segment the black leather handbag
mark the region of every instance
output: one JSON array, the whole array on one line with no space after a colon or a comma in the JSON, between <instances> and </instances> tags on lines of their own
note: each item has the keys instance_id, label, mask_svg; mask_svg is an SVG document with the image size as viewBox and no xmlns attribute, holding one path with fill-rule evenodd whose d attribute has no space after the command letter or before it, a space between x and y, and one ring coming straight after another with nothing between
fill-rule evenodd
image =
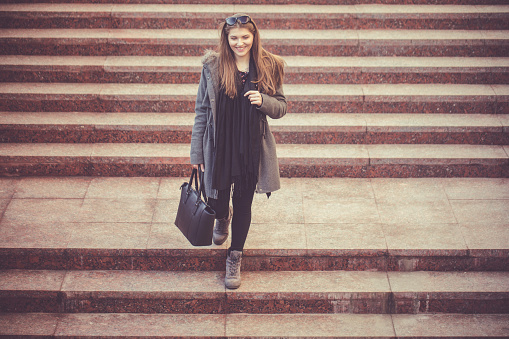
<instances>
[{"instance_id":1,"label":"black leather handbag","mask_svg":"<svg viewBox=\"0 0 509 339\"><path fill-rule=\"evenodd\" d=\"M193 169L189 182L184 182L181 186L181 197L176 217L175 224L192 245L197 246L207 246L212 244L212 236L215 217L215 212L211 207L206 204L207 199L203 185L203 172L199 169L200 182L198 186L198 169ZM196 186L193 189L193 178Z\"/></svg>"}]
</instances>

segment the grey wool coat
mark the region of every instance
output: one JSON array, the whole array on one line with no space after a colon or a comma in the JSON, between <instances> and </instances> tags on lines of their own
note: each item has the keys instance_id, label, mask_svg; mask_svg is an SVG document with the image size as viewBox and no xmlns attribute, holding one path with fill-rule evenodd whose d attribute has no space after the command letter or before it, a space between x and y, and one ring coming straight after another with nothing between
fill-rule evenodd
<instances>
[{"instance_id":1,"label":"grey wool coat","mask_svg":"<svg viewBox=\"0 0 509 339\"><path fill-rule=\"evenodd\" d=\"M205 190L208 197L217 198L217 190L212 189L212 174L214 166L215 132L217 114L216 109L216 100L219 90L218 53L208 51L202 59L203 65L195 107L196 114L192 134L190 158L192 164L204 164L205 168L204 178ZM283 117L287 111L287 103L281 87L273 97L262 93L262 104L258 109L263 113L261 121L262 140L258 181L256 189L256 193L267 193L276 191L280 188L279 167L276 152L276 145L275 140L270 130L266 117L277 119Z\"/></svg>"}]
</instances>

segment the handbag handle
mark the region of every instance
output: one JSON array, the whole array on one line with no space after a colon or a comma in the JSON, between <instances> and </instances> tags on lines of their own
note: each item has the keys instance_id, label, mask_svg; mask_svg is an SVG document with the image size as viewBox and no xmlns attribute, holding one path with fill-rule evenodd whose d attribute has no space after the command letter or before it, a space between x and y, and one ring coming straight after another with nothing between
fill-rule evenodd
<instances>
[{"instance_id":1,"label":"handbag handle","mask_svg":"<svg viewBox=\"0 0 509 339\"><path fill-rule=\"evenodd\" d=\"M199 196L203 196L203 200L206 204L207 202L207 197L205 191L204 184L204 172L203 172L200 167L199 169L193 168L187 190L189 197L189 193L192 188L193 180L194 178L195 187L195 191L198 192ZM198 181L198 175L199 177L199 184Z\"/></svg>"},{"instance_id":2,"label":"handbag handle","mask_svg":"<svg viewBox=\"0 0 509 339\"><path fill-rule=\"evenodd\" d=\"M188 190L192 188L193 180L194 177L195 186L195 190L198 191L198 182L197 173L197 169L193 168L189 183L188 188Z\"/></svg>"},{"instance_id":3,"label":"handbag handle","mask_svg":"<svg viewBox=\"0 0 509 339\"><path fill-rule=\"evenodd\" d=\"M199 176L199 191L203 196L204 200L202 201L207 202L207 197L205 192L204 183L204 173L201 169L201 167L200 166L198 170Z\"/></svg>"}]
</instances>

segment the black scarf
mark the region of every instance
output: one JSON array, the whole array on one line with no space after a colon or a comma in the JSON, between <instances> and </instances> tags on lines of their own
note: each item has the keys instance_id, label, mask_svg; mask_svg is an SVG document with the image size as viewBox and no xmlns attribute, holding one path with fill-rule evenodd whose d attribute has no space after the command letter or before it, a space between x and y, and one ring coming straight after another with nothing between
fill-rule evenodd
<instances>
[{"instance_id":1,"label":"black scarf","mask_svg":"<svg viewBox=\"0 0 509 339\"><path fill-rule=\"evenodd\" d=\"M257 86L254 82L257 78L256 67L251 59L247 79L243 85L239 74L236 74L237 96L231 99L225 92L225 88L221 88L217 99L217 120L215 134L216 138L215 159L212 187L218 190L230 189L233 183L236 190L253 189L256 185L258 179L261 139L260 124L261 114L244 94L250 90L257 90Z\"/></svg>"}]
</instances>

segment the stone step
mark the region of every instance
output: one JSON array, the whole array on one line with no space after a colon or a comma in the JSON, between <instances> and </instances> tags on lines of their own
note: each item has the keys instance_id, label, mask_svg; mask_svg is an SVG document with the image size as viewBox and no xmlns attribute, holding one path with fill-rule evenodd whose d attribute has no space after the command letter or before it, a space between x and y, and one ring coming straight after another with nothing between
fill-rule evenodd
<instances>
[{"instance_id":1,"label":"stone step","mask_svg":"<svg viewBox=\"0 0 509 339\"><path fill-rule=\"evenodd\" d=\"M281 178L282 188L268 199L262 194L254 196L252 225L244 253L243 271L308 271L325 270L420 271L509 271L509 207L509 179L463 178L403 179ZM75 177L36 177L0 178L0 269L105 270L224 271L227 242L221 246L193 247L173 224L180 195L179 186L189 178L165 177L155 178Z\"/></svg>"},{"instance_id":2,"label":"stone step","mask_svg":"<svg viewBox=\"0 0 509 339\"><path fill-rule=\"evenodd\" d=\"M326 271L304 272L242 272L242 286L237 290L226 290L224 284L224 272L103 271L0 270L0 311L6 312L91 313L181 313L208 314L253 313L348 313L371 314L419 314L428 313L509 314L509 272L376 272Z\"/></svg>"},{"instance_id":3,"label":"stone step","mask_svg":"<svg viewBox=\"0 0 509 339\"><path fill-rule=\"evenodd\" d=\"M371 236L365 232L373 229L364 225L352 224L332 226L324 225L295 226L301 231L315 228L332 232L333 240L317 235L309 236L313 242L323 241L326 245L316 244L311 248L297 244L305 240L302 236L292 241L286 241L280 231L276 236L272 236L267 241L273 248L263 244L262 231L271 227L261 224L251 231L259 247L249 244L244 254L242 270L247 271L379 271L409 272L420 271L467 271L471 272L488 271L509 271L509 249L483 249L469 250L452 242L450 233L458 233L458 228L448 232L447 225L424 225L417 227L402 226L404 234L400 236L395 230L397 225L382 225L387 231L396 233L386 237L397 245L412 246L411 233L420 233L425 240L421 242L429 247L445 247L443 248L366 248L359 244L355 244L360 248L351 249L352 245L342 244L337 238L340 234L352 235L352 230L362 230L365 237ZM160 248L140 249L109 248L111 244L120 242L129 243L128 230L142 231L150 227L149 223L123 226L119 223L100 223L92 225L74 223L68 224L69 229L68 234L58 235L60 240L70 233L73 237L73 246L88 246L92 243L99 244L106 248L0 248L0 269L94 270L179 271L210 271L225 270L226 248L199 249L193 248L170 221L152 225L153 233L166 236L163 240L151 239L151 243ZM11 238L27 227L11 227L7 224L2 234L9 234L10 238L2 242L2 247L7 244L45 243L40 234L50 233L46 237L54 237L47 229L33 231L35 235L29 236L21 234L23 239L17 242ZM434 235L431 242L425 231L435 231L447 237L443 244L436 245L439 241ZM501 224L490 228L491 238L498 236L495 232L506 233ZM123 238L113 241L112 231L105 230L101 231L98 227L106 227L111 230L120 231ZM108 233L104 239L91 239L81 227L93 234ZM277 225L292 234L297 232L287 225ZM178 205L170 200L168 205L176 210ZM137 236L130 242L137 242L142 238ZM344 248L333 248L334 244L343 245ZM398 236L405 240L398 243ZM381 242L378 232L376 241ZM35 224L30 224L27 228L33 228ZM283 249L281 244L288 244ZM471 234L481 233L477 230ZM79 235L84 239L76 239ZM174 211L168 211L172 216Z\"/></svg>"},{"instance_id":4,"label":"stone step","mask_svg":"<svg viewBox=\"0 0 509 339\"><path fill-rule=\"evenodd\" d=\"M508 177L509 163L508 146L462 145L379 145L330 144L312 145L280 144L278 148L278 153L281 175L285 177L459 177ZM120 176L185 176L189 167L189 144L148 143L94 143L80 144L58 143L5 143L0 145L0 175L45 175Z\"/></svg>"},{"instance_id":5,"label":"stone step","mask_svg":"<svg viewBox=\"0 0 509 339\"><path fill-rule=\"evenodd\" d=\"M505 222L508 217L507 200L509 180L500 179L290 179L282 178L282 188L268 200L262 195L256 195L253 210L253 224L246 245L243 270L376 270L380 271L449 270L454 271L509 270L509 236ZM80 269L173 270L224 270L226 246L192 247L173 224L177 208L180 186L186 178L35 178L0 178L2 190L0 232L0 268L76 270ZM324 201L317 203L318 195ZM296 208L286 208L289 203Z\"/></svg>"},{"instance_id":6,"label":"stone step","mask_svg":"<svg viewBox=\"0 0 509 339\"><path fill-rule=\"evenodd\" d=\"M290 113L284 119L270 120L271 130L278 144L462 144L509 145L509 114L490 115L484 114L384 114ZM195 113L118 113L54 112L0 112L0 141L12 143L137 143L190 143Z\"/></svg>"},{"instance_id":7,"label":"stone step","mask_svg":"<svg viewBox=\"0 0 509 339\"><path fill-rule=\"evenodd\" d=\"M509 29L509 6L421 5L384 5L380 4L358 5L287 5L242 5L242 11L250 14L260 29L475 29L494 30ZM0 28L102 28L137 29L152 28L163 29L177 27L183 29L214 29L227 17L239 10L234 4L216 5L190 4L185 5L177 4L73 4L69 3L57 4L0 4Z\"/></svg>"},{"instance_id":8,"label":"stone step","mask_svg":"<svg viewBox=\"0 0 509 339\"><path fill-rule=\"evenodd\" d=\"M205 5L224 4L224 1L216 0L127 0L63 0L2 0L0 3L76 3L91 3L98 4L102 3L113 4L127 4L186 4L186 5L199 3ZM313 5L354 5L377 4L408 5L414 5L418 4L429 5L479 5L478 0L314 0ZM246 5L287 5L298 4L310 5L308 0L235 0L235 4ZM482 5L509 5L509 0L484 0Z\"/></svg>"},{"instance_id":9,"label":"stone step","mask_svg":"<svg viewBox=\"0 0 509 339\"><path fill-rule=\"evenodd\" d=\"M509 316L502 314L484 314L480 315L456 314L430 314L418 315L400 314L394 315L376 314L226 314L132 314L116 313L102 314L6 313L0 315L0 337L16 336L18 338L41 336L92 338L124 338L135 337L152 338L183 337L187 338L200 337L229 337L258 338L262 337L309 338L327 337L332 338L371 338L376 339L399 338L448 338L452 337L475 338L500 338L509 336L506 324L509 320Z\"/></svg>"},{"instance_id":10,"label":"stone step","mask_svg":"<svg viewBox=\"0 0 509 339\"><path fill-rule=\"evenodd\" d=\"M264 30L260 33L267 50L282 56L292 55L315 56L399 56L445 57L449 56L460 57L507 57L508 33L502 30L331 30ZM0 29L0 55L41 55L106 56L111 55L190 56L202 56L205 50L216 48L218 32L214 29L58 29Z\"/></svg>"},{"instance_id":11,"label":"stone step","mask_svg":"<svg viewBox=\"0 0 509 339\"><path fill-rule=\"evenodd\" d=\"M408 84L318 85L290 85L284 87L288 102L288 111L302 113L451 113L509 114L509 85ZM0 111L37 112L43 111L50 112L171 112L177 113L194 112L198 84L105 84L37 83L0 83Z\"/></svg>"},{"instance_id":12,"label":"stone step","mask_svg":"<svg viewBox=\"0 0 509 339\"><path fill-rule=\"evenodd\" d=\"M392 83L446 83L469 84L509 84L509 58L441 57L427 58L397 57L298 57L286 56L285 60L287 64L285 72L285 84L369 84ZM199 83L201 67L201 57L165 57L143 56L104 57L98 56L85 57L67 56L0 56L0 82L72 82L103 83Z\"/></svg>"}]
</instances>

